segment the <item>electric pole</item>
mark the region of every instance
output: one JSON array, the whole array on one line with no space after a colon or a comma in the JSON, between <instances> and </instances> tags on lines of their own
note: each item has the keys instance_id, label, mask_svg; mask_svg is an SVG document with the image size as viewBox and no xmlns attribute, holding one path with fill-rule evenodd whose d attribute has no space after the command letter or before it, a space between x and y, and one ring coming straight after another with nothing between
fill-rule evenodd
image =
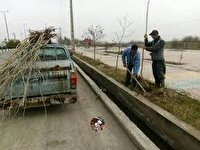
<instances>
[{"instance_id":1,"label":"electric pole","mask_svg":"<svg viewBox=\"0 0 200 150\"><path fill-rule=\"evenodd\" d=\"M27 38L26 31L26 24L23 25L24 34L24 38Z\"/></svg>"},{"instance_id":2,"label":"electric pole","mask_svg":"<svg viewBox=\"0 0 200 150\"><path fill-rule=\"evenodd\" d=\"M75 46L74 33L74 26L73 13L73 5L72 0L70 0L70 18L71 32L71 42L72 50L75 51Z\"/></svg>"},{"instance_id":3,"label":"electric pole","mask_svg":"<svg viewBox=\"0 0 200 150\"><path fill-rule=\"evenodd\" d=\"M16 40L16 33L12 33L13 35L13 39Z\"/></svg>"},{"instance_id":4,"label":"electric pole","mask_svg":"<svg viewBox=\"0 0 200 150\"><path fill-rule=\"evenodd\" d=\"M0 11L2 14L3 12L3 15L6 27L7 36L8 42L10 39L8 27L7 19L6 14L8 11Z\"/></svg>"},{"instance_id":5,"label":"electric pole","mask_svg":"<svg viewBox=\"0 0 200 150\"><path fill-rule=\"evenodd\" d=\"M45 24L45 29L47 29L47 24Z\"/></svg>"},{"instance_id":6,"label":"electric pole","mask_svg":"<svg viewBox=\"0 0 200 150\"><path fill-rule=\"evenodd\" d=\"M59 29L59 37L62 38L62 28L61 27L57 28Z\"/></svg>"}]
</instances>

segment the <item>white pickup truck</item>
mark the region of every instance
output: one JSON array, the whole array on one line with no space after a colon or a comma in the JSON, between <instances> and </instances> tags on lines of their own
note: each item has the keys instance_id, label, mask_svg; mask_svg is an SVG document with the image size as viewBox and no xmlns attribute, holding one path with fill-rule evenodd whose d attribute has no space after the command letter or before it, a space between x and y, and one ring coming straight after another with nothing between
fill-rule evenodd
<instances>
[{"instance_id":1,"label":"white pickup truck","mask_svg":"<svg viewBox=\"0 0 200 150\"><path fill-rule=\"evenodd\" d=\"M57 44L48 44L40 50L39 57L38 61L34 64L38 68L36 74L34 71L31 73L26 94L26 98L24 101L24 93L25 87L23 80L19 77L12 85L8 85L4 88L5 92L4 97L0 101L0 108L6 109L17 106L26 107L36 107L45 106L53 104L71 103L75 103L77 100L77 78L75 69L74 64L70 56L70 54L67 48L61 45ZM22 103L22 98L23 100L23 106Z\"/></svg>"}]
</instances>

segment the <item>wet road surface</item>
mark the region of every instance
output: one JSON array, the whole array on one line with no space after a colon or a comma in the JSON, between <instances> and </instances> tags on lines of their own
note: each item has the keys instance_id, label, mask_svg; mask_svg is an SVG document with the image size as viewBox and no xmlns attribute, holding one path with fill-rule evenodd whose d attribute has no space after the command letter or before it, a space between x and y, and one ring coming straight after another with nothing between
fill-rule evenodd
<instances>
[{"instance_id":1,"label":"wet road surface","mask_svg":"<svg viewBox=\"0 0 200 150\"><path fill-rule=\"evenodd\" d=\"M46 115L45 114L44 108L38 108L30 109L26 110L25 116L23 118L23 113L19 112L14 118L13 115L3 120L0 121L0 150L132 150L137 149L134 144L126 134L123 129L108 110L107 110L105 106L89 87L82 77L78 74L78 93L79 101L75 104L70 105L66 107L60 106L56 106L48 107ZM96 132L91 129L89 125L91 119L96 116L100 116L105 119L106 125L104 131Z\"/></svg>"}]
</instances>

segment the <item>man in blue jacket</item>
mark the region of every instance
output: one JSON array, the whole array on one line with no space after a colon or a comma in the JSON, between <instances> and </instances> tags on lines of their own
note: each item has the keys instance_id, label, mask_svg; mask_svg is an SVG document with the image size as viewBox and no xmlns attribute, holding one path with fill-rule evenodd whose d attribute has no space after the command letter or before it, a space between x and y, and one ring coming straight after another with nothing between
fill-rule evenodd
<instances>
[{"instance_id":1,"label":"man in blue jacket","mask_svg":"<svg viewBox=\"0 0 200 150\"><path fill-rule=\"evenodd\" d=\"M130 73L133 69L133 74L135 77L136 79L138 76L138 74L140 66L140 54L138 50L138 46L136 45L132 45L132 46L125 49L124 50L122 54L122 58L123 66L127 68L128 69L127 71L125 85L126 86L130 85L131 74ZM132 86L135 86L136 84L136 82L133 78L132 80Z\"/></svg>"}]
</instances>

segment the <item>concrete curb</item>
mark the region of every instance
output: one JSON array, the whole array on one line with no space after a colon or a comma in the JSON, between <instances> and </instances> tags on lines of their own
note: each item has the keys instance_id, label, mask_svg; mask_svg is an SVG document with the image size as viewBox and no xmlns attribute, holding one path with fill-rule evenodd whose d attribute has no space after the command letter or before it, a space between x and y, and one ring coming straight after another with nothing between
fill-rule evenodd
<instances>
[{"instance_id":1,"label":"concrete curb","mask_svg":"<svg viewBox=\"0 0 200 150\"><path fill-rule=\"evenodd\" d=\"M90 86L99 97L109 110L119 122L129 136L132 140L138 147L139 149L144 150L158 150L159 148L143 133L128 117L109 99L99 88L94 81L92 81L77 65L77 69L78 71L84 78Z\"/></svg>"},{"instance_id":2,"label":"concrete curb","mask_svg":"<svg viewBox=\"0 0 200 150\"><path fill-rule=\"evenodd\" d=\"M110 77L106 75L94 67L76 57L73 58L79 66L83 69L85 73L102 87L109 91L109 93L115 97L118 102L122 103L130 113L136 116L149 127L161 138L171 146L172 148L177 149L199 150L200 146L200 132L191 126L180 120L168 112L149 101L142 96L126 88L121 84L116 81Z\"/></svg>"}]
</instances>

